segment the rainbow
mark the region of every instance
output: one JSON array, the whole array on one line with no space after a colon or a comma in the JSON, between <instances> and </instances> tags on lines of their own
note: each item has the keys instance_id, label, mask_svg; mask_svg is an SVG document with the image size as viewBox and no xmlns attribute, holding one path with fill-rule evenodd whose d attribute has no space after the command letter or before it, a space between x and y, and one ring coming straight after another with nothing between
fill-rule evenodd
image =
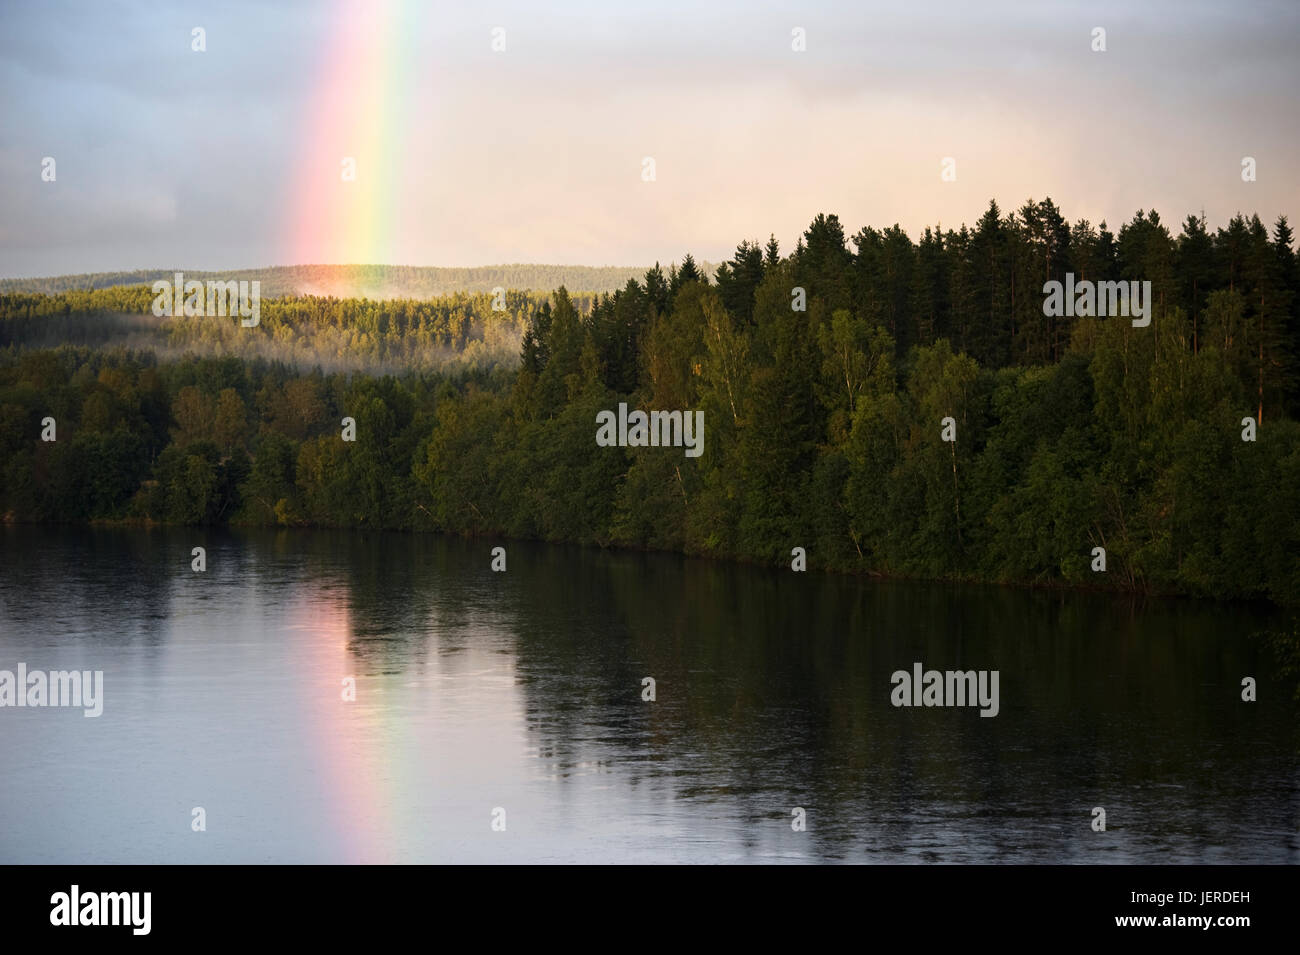
<instances>
[{"instance_id":1,"label":"rainbow","mask_svg":"<svg viewBox=\"0 0 1300 955\"><path fill-rule=\"evenodd\" d=\"M339 0L330 11L330 41L322 46L314 97L298 135L301 148L290 173L287 249L287 264L391 264L397 220L407 119L408 74L421 4L390 0ZM306 672L332 675L303 701L318 729L314 747L324 771L322 782L339 850L346 862L376 863L393 862L402 841L396 828L397 791L406 785L403 768L413 755L411 742L397 717L381 707L340 703L340 677L355 673L356 662L348 648L351 627L347 607L320 598L294 610L294 628L308 631ZM345 157L355 161L355 178L348 182L343 175Z\"/></svg>"},{"instance_id":2,"label":"rainbow","mask_svg":"<svg viewBox=\"0 0 1300 955\"><path fill-rule=\"evenodd\" d=\"M404 136L411 123L407 105L414 48L424 4L399 0L339 0L330 11L330 40L322 46L314 97L298 135L302 145L291 171L288 249L288 264L391 264L403 174ZM346 160L355 162L355 179L344 179Z\"/></svg>"},{"instance_id":3,"label":"rainbow","mask_svg":"<svg viewBox=\"0 0 1300 955\"><path fill-rule=\"evenodd\" d=\"M327 809L330 831L321 835L332 857L349 864L391 864L399 860L405 838L397 825L414 784L411 767L422 765L408 726L384 701L371 698L374 683L366 680L350 647L353 629L346 601L334 590L322 587L295 603L288 616L287 629L304 634L293 642L301 658L302 671L314 677L302 689L301 704L315 730L308 746L321 770L319 796ZM355 703L342 701L342 677L356 677L359 697Z\"/></svg>"}]
</instances>

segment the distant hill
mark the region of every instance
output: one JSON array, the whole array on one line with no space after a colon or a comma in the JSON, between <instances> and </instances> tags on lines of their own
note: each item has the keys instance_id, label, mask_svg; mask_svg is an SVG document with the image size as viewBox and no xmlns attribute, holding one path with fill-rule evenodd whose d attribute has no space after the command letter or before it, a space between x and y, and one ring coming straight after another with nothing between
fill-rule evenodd
<instances>
[{"instance_id":1,"label":"distant hill","mask_svg":"<svg viewBox=\"0 0 1300 955\"><path fill-rule=\"evenodd\" d=\"M513 264L464 268L389 266L295 266L215 272L183 269L187 279L260 280L262 296L270 298L296 294L341 297L429 299L458 292L488 292L499 286L509 290L549 292L563 285L571 291L610 292L624 287L630 278L642 280L649 266L605 267ZM127 285L150 284L159 279L171 280L177 269L154 269L125 272L93 273L40 278L0 279L0 293L26 292L51 294L80 289L96 289ZM712 278L715 266L700 261L699 267Z\"/></svg>"}]
</instances>

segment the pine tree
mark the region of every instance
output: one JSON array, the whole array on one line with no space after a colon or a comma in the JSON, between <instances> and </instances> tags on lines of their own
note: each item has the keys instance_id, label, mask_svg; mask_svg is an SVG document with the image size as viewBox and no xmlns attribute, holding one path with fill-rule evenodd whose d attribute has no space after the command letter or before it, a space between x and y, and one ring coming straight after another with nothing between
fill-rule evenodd
<instances>
[{"instance_id":1,"label":"pine tree","mask_svg":"<svg viewBox=\"0 0 1300 955\"><path fill-rule=\"evenodd\" d=\"M1277 262L1277 273L1281 290L1285 297L1284 319L1282 331L1283 347L1283 384L1284 400L1287 411L1292 417L1300 416L1300 262L1293 248L1294 237L1285 215L1280 215L1274 225L1273 246Z\"/></svg>"},{"instance_id":2,"label":"pine tree","mask_svg":"<svg viewBox=\"0 0 1300 955\"><path fill-rule=\"evenodd\" d=\"M1201 315L1215 275L1214 248L1213 241L1207 229L1203 213L1200 217L1188 216L1177 242L1175 256L1175 268L1179 277L1178 304L1189 317L1192 324L1192 348L1194 354L1199 352Z\"/></svg>"},{"instance_id":3,"label":"pine tree","mask_svg":"<svg viewBox=\"0 0 1300 955\"><path fill-rule=\"evenodd\" d=\"M719 265L715 278L723 304L729 312L747 325L752 324L755 293L764 273L764 264L762 248L757 241L752 243L747 240L739 244L732 259Z\"/></svg>"}]
</instances>

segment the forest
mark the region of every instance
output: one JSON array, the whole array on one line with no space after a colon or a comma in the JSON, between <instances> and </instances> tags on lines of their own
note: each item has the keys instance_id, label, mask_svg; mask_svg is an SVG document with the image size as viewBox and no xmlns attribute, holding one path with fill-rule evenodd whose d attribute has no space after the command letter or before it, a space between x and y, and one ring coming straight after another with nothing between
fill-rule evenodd
<instances>
[{"instance_id":1,"label":"forest","mask_svg":"<svg viewBox=\"0 0 1300 955\"><path fill-rule=\"evenodd\" d=\"M517 264L463 268L365 265L300 265L218 272L173 268L104 273L89 273L40 278L0 278L0 293L35 292L50 295L66 291L103 289L117 286L150 285L157 279L171 280L176 270L201 281L210 279L260 281L262 295L270 297L306 295L379 299L406 298L425 299L459 293L490 292L496 288L549 292L561 286L595 292L612 292L622 287L629 278L640 278L645 268ZM711 267L702 265L712 275Z\"/></svg>"},{"instance_id":2,"label":"forest","mask_svg":"<svg viewBox=\"0 0 1300 955\"><path fill-rule=\"evenodd\" d=\"M1300 277L1288 220L1239 215L1213 231L1203 217L1188 216L1175 234L1154 211L1141 211L1118 229L1066 220L1049 199L1005 213L993 201L974 226L910 237L898 226L847 233L835 215L818 215L786 255L775 240L745 240L715 271L687 256L666 270L657 265L613 292L509 292L503 312L485 292L388 301L295 295L263 300L261 326L247 330L230 318L153 319L149 286L0 294L0 520L356 527L500 536L672 551L790 568L793 548L804 548L809 569L934 579L997 581L1300 603ZM666 447L597 447L596 415L623 402L638 409L701 409L709 437L698 459ZM1069 274L1081 281L1151 281L1154 320L1144 329L1120 318L1044 316L1044 284ZM355 441L343 440L342 419L355 420ZM943 441L942 419L952 418L956 441ZM1096 547L1105 548L1106 571L1094 570ZM47 417L55 420L55 440L41 440Z\"/></svg>"}]
</instances>

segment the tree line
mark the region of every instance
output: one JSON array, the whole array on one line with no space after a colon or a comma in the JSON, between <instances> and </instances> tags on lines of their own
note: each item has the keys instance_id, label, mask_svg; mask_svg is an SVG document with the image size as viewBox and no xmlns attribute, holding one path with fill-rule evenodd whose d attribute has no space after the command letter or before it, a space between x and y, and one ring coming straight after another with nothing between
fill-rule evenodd
<instances>
[{"instance_id":1,"label":"tree line","mask_svg":"<svg viewBox=\"0 0 1300 955\"><path fill-rule=\"evenodd\" d=\"M26 347L20 340L51 315L93 324L96 307L62 297L0 296L7 346L0 354L0 512L8 520L282 524L432 530L671 550L789 567L793 548L804 548L809 567L888 575L1092 586L1300 602L1300 293L1291 232L1284 217L1269 232L1257 217L1238 216L1216 232L1193 216L1174 237L1154 212L1140 212L1114 235L1103 224L1066 223L1049 199L1004 215L993 202L974 227L910 238L896 226L847 236L835 215L818 215L788 255L774 241L745 240L711 278L690 256L601 295L515 296L508 317L491 311L492 296L463 297L471 324L515 323L521 333L516 360L407 368L392 374L299 367L274 355L172 355L121 346ZM263 328L239 329L231 319L196 319L265 339L359 330L387 348L411 335L410 305L329 299L263 303ZM596 415L623 402L645 409L703 409L707 451L697 460L669 447L596 447ZM1045 317L1043 284L1071 272L1079 281L1151 280L1155 302L1152 325L1135 329L1127 319ZM39 440L44 417L57 420L57 441ZM355 419L356 441L341 439L342 418ZM1245 417L1255 418L1255 441L1243 440ZM1106 551L1106 572L1094 570L1096 547ZM947 417L957 440L942 440Z\"/></svg>"},{"instance_id":2,"label":"tree line","mask_svg":"<svg viewBox=\"0 0 1300 955\"><path fill-rule=\"evenodd\" d=\"M195 280L259 280L262 294L267 297L306 295L381 299L402 298L427 299L459 293L490 292L497 288L548 292L560 286L597 292L612 291L622 287L629 278L640 278L646 267L604 267L528 264L509 264L463 268L371 265L298 265L219 272L169 269L152 269L123 272L89 273L49 277L0 279L0 294L23 292L53 295L62 292L150 284L157 280L171 281L176 270Z\"/></svg>"}]
</instances>

